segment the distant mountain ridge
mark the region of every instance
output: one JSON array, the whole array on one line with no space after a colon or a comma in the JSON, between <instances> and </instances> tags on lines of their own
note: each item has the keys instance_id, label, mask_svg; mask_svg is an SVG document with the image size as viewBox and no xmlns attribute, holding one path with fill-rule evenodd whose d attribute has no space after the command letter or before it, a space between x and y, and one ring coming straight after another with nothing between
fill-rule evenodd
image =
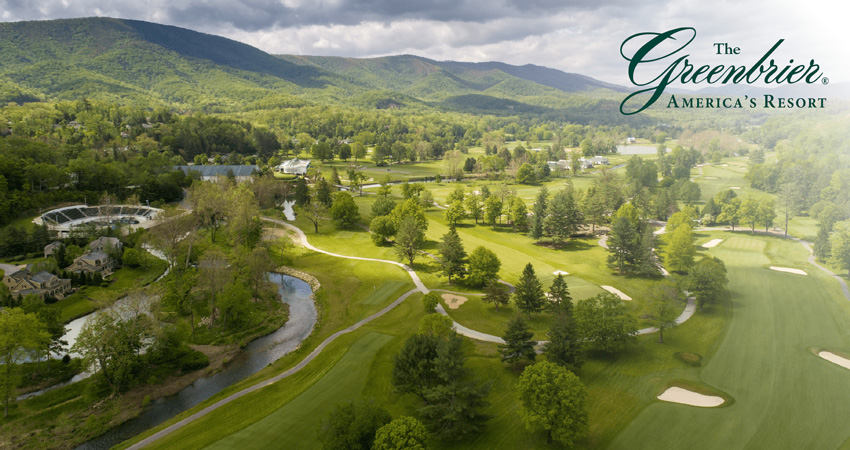
<instances>
[{"instance_id":1,"label":"distant mountain ridge","mask_svg":"<svg viewBox=\"0 0 850 450\"><path fill-rule=\"evenodd\" d=\"M516 66L499 62L480 62L436 61L418 56L404 55L365 59L317 56L272 55L249 45L222 37L171 26L133 20L105 18L86 18L43 21L0 23L0 102L71 99L86 97L116 101L166 105L219 112L309 104L352 104L367 107L414 107L456 110L544 113L580 109L579 114L591 114L598 102L613 102L612 96L628 89L586 76L534 65Z\"/></svg>"}]
</instances>

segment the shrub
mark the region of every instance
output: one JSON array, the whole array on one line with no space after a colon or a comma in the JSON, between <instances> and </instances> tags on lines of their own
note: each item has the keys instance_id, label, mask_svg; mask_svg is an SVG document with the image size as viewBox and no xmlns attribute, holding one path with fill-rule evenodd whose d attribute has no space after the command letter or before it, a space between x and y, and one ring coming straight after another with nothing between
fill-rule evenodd
<instances>
[{"instance_id":1,"label":"shrub","mask_svg":"<svg viewBox=\"0 0 850 450\"><path fill-rule=\"evenodd\" d=\"M190 351L180 360L180 369L182 373L185 373L201 369L209 365L209 358L203 353L196 351Z\"/></svg>"},{"instance_id":2,"label":"shrub","mask_svg":"<svg viewBox=\"0 0 850 450\"><path fill-rule=\"evenodd\" d=\"M424 296L422 302L423 302L423 306L426 312L431 313L435 312L435 309L439 302L439 297L436 293L430 292Z\"/></svg>"}]
</instances>

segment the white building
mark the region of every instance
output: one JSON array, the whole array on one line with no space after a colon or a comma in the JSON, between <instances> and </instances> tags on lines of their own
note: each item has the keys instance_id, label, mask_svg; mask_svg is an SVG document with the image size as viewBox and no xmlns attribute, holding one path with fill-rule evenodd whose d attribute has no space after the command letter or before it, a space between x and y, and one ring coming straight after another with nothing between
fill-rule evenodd
<instances>
[{"instance_id":1,"label":"white building","mask_svg":"<svg viewBox=\"0 0 850 450\"><path fill-rule=\"evenodd\" d=\"M310 160L303 160L296 158L286 161L279 165L277 168L278 171L288 174L304 175L306 174L311 162Z\"/></svg>"}]
</instances>

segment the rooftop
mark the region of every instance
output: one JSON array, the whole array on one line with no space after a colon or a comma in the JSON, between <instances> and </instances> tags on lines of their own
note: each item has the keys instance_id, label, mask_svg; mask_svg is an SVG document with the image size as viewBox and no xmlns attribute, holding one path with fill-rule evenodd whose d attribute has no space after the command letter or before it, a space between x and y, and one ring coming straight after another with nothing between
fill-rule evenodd
<instances>
[{"instance_id":1,"label":"rooftop","mask_svg":"<svg viewBox=\"0 0 850 450\"><path fill-rule=\"evenodd\" d=\"M202 177L227 176L232 171L233 175L239 177L250 176L255 172L259 172L259 167L256 165L193 165L191 166L185 165L174 166L174 170L181 170L187 174L191 171L198 171Z\"/></svg>"}]
</instances>

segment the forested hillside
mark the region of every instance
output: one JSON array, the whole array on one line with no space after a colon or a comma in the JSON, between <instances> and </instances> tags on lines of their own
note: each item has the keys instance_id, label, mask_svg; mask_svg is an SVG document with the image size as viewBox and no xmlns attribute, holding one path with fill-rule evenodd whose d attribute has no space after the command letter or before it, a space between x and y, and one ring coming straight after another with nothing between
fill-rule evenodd
<instances>
[{"instance_id":1,"label":"forested hillside","mask_svg":"<svg viewBox=\"0 0 850 450\"><path fill-rule=\"evenodd\" d=\"M35 22L1 23L0 32L0 102L25 102L37 100L71 100L85 97L141 105L157 105L215 113L302 106L306 104L344 105L379 109L396 108L482 112L507 115L527 114L580 121L620 121L615 112L619 87L587 77L529 64L521 67L500 63L439 62L414 56L362 59L322 57L273 56L256 48L228 39L180 28L139 21L103 18L89 18Z\"/></svg>"}]
</instances>

